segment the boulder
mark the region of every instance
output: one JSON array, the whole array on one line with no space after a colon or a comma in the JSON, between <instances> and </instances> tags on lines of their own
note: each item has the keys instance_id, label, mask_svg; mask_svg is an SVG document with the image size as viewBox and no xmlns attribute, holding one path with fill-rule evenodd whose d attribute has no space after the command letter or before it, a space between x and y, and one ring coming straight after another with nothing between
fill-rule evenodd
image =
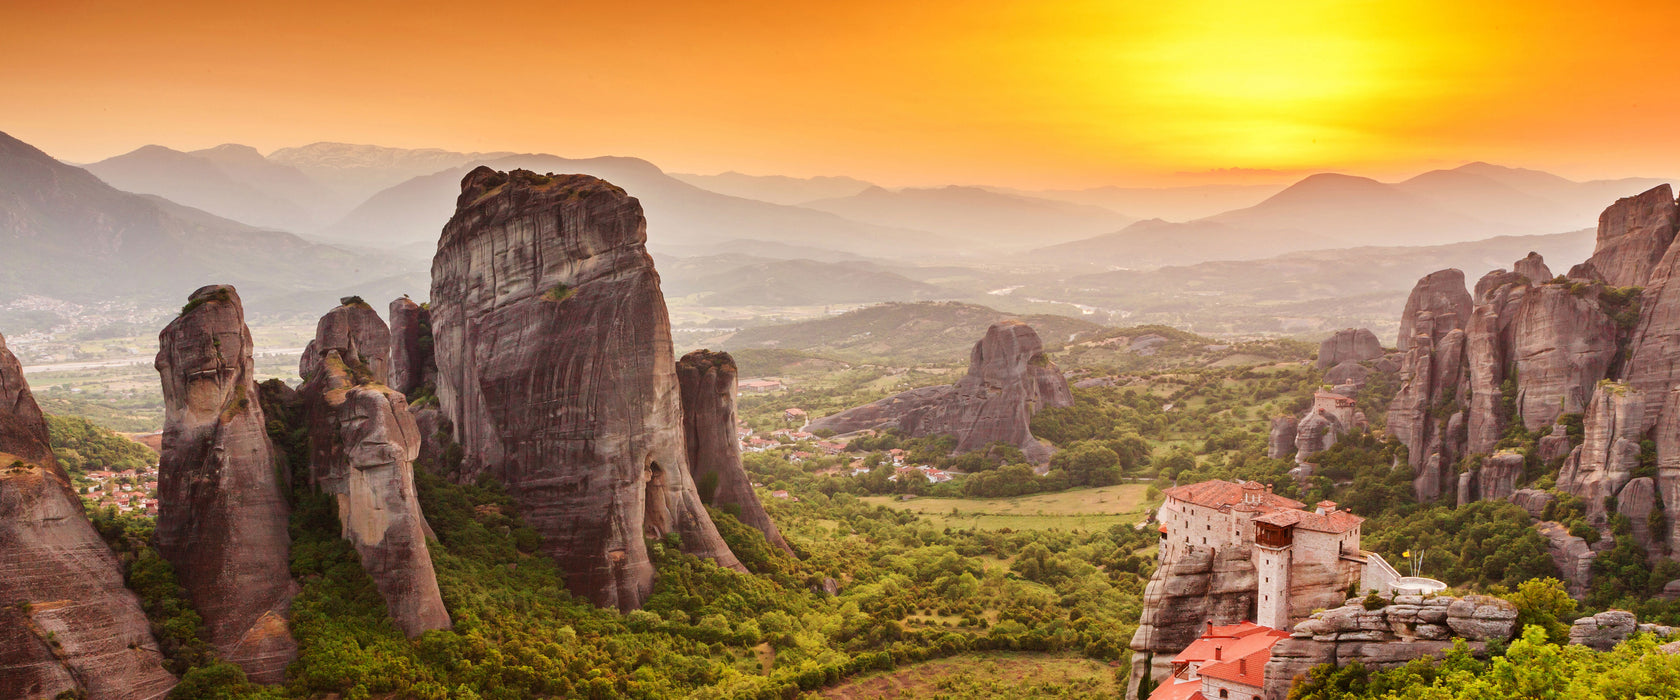
<instances>
[{"instance_id":1,"label":"boulder","mask_svg":"<svg viewBox=\"0 0 1680 700\"><path fill-rule=\"evenodd\" d=\"M177 681L164 667L162 655L138 598L124 586L122 567L86 517L66 473L54 459L45 420L23 376L21 365L0 337L0 698L48 698L60 695L121 700L147 700L164 697Z\"/></svg>"},{"instance_id":2,"label":"boulder","mask_svg":"<svg viewBox=\"0 0 1680 700\"><path fill-rule=\"evenodd\" d=\"M793 556L793 551L766 512L742 466L739 439L736 433L737 416L735 403L737 367L729 353L697 350L686 355L678 362L677 373L682 399L688 463L701 500L712 507L732 510L742 522L761 531L770 544Z\"/></svg>"},{"instance_id":3,"label":"boulder","mask_svg":"<svg viewBox=\"0 0 1680 700\"><path fill-rule=\"evenodd\" d=\"M1653 532L1650 527L1649 518L1652 511L1656 509L1658 497L1655 480L1649 477L1640 477L1629 480L1617 494L1617 512L1627 517L1630 522L1632 537L1636 543L1647 551L1653 560L1659 558L1663 553L1667 543L1663 538L1666 533Z\"/></svg>"},{"instance_id":4,"label":"boulder","mask_svg":"<svg viewBox=\"0 0 1680 700\"><path fill-rule=\"evenodd\" d=\"M308 344L300 361L300 376L307 380L319 372L322 360L327 353L336 349L346 360L355 360L359 367L370 375L372 381L382 384L390 382L391 331L373 308L358 297L346 297L341 305L331 310L318 321L316 337Z\"/></svg>"},{"instance_id":5,"label":"boulder","mask_svg":"<svg viewBox=\"0 0 1680 700\"><path fill-rule=\"evenodd\" d=\"M1271 424L1268 444L1268 457L1274 459L1282 459L1288 456L1296 449L1295 444L1298 420L1291 416L1285 415L1275 417L1271 420Z\"/></svg>"},{"instance_id":6,"label":"boulder","mask_svg":"<svg viewBox=\"0 0 1680 700\"><path fill-rule=\"evenodd\" d=\"M411 638L429 630L448 629L452 623L443 603L427 544L427 530L414 485L413 462L419 455L422 435L402 393L375 380L373 370L361 360L373 361L377 358L355 352L355 339L327 336L327 319L350 307L343 305L324 317L314 344L324 350L317 371L298 393L308 416L313 487L335 500L343 537L352 544L398 628ZM381 323L370 331L389 338ZM333 347L341 341L352 347Z\"/></svg>"},{"instance_id":7,"label":"boulder","mask_svg":"<svg viewBox=\"0 0 1680 700\"><path fill-rule=\"evenodd\" d=\"M1554 424L1548 434L1540 438L1537 443L1537 457L1542 465L1549 465L1554 461L1566 457L1572 449L1566 426L1559 424Z\"/></svg>"},{"instance_id":8,"label":"boulder","mask_svg":"<svg viewBox=\"0 0 1680 700\"><path fill-rule=\"evenodd\" d=\"M1357 661L1370 670L1393 669L1425 656L1440 656L1453 646L1452 638L1463 638L1474 655L1485 658L1487 642L1510 640L1516 631L1517 607L1501 599L1476 595L1459 598L1446 597L1396 596L1392 603L1375 610L1365 610L1362 599L1350 599L1345 605L1316 612L1293 627L1290 638L1275 643L1264 672L1266 699L1284 700L1295 681L1319 664L1345 665Z\"/></svg>"},{"instance_id":9,"label":"boulder","mask_svg":"<svg viewBox=\"0 0 1680 700\"><path fill-rule=\"evenodd\" d=\"M1356 363L1379 358L1383 355L1383 350L1375 334L1367 329L1348 328L1337 331L1321 343L1317 360L1317 368L1322 369L1331 368L1346 362Z\"/></svg>"},{"instance_id":10,"label":"boulder","mask_svg":"<svg viewBox=\"0 0 1680 700\"><path fill-rule=\"evenodd\" d=\"M969 452L1000 441L1015 445L1034 463L1046 464L1053 450L1030 434L1030 418L1041 408L1072 406L1072 397L1064 377L1043 351L1041 339L1031 327L1015 320L993 324L972 350L967 374L953 385L920 388L811 422L807 431L831 430L837 433L896 428L913 437L948 434L957 436L956 452Z\"/></svg>"},{"instance_id":11,"label":"boulder","mask_svg":"<svg viewBox=\"0 0 1680 700\"><path fill-rule=\"evenodd\" d=\"M430 312L405 296L390 302L388 316L390 323L390 387L406 395L426 384L435 382L436 366L431 350Z\"/></svg>"},{"instance_id":12,"label":"boulder","mask_svg":"<svg viewBox=\"0 0 1680 700\"><path fill-rule=\"evenodd\" d=\"M1523 276L1535 284L1542 284L1550 281L1555 278L1540 254L1531 251L1522 259L1515 262L1513 268L1514 272Z\"/></svg>"},{"instance_id":13,"label":"boulder","mask_svg":"<svg viewBox=\"0 0 1680 700\"><path fill-rule=\"evenodd\" d=\"M1501 598L1479 595L1469 595L1452 602L1447 608L1447 626L1458 636L1471 641L1510 640L1515 633L1518 611L1515 605Z\"/></svg>"},{"instance_id":14,"label":"boulder","mask_svg":"<svg viewBox=\"0 0 1680 700\"><path fill-rule=\"evenodd\" d=\"M1524 456L1518 453L1502 451L1486 459L1477 473L1477 500L1507 500L1516 490L1516 486L1523 476L1526 464Z\"/></svg>"},{"instance_id":15,"label":"boulder","mask_svg":"<svg viewBox=\"0 0 1680 700\"><path fill-rule=\"evenodd\" d=\"M584 175L547 176L521 170L503 173L482 166L465 175L455 213L445 227L432 265L431 313L440 405L464 454L457 478L468 483L484 475L502 482L529 525L544 535L543 550L558 562L570 590L600 606L634 610L651 595L654 573L646 542L679 532L684 550L729 568L742 569L711 521L690 477L668 315L653 262L646 250L646 222L638 201L610 183Z\"/></svg>"},{"instance_id":16,"label":"boulder","mask_svg":"<svg viewBox=\"0 0 1680 700\"><path fill-rule=\"evenodd\" d=\"M1324 382L1332 385L1351 385L1357 390L1365 385L1372 370L1353 360L1347 360L1334 366L1325 373Z\"/></svg>"},{"instance_id":17,"label":"boulder","mask_svg":"<svg viewBox=\"0 0 1680 700\"><path fill-rule=\"evenodd\" d=\"M1569 632L1569 644L1582 645L1600 651L1608 651L1634 634L1638 626L1637 620L1633 613L1621 610L1609 610L1594 615L1580 618L1573 623Z\"/></svg>"},{"instance_id":18,"label":"boulder","mask_svg":"<svg viewBox=\"0 0 1680 700\"><path fill-rule=\"evenodd\" d=\"M1669 185L1663 184L1638 195L1620 199L1603 211L1599 219L1594 252L1585 264L1595 278L1613 287L1647 286L1658 263L1665 255L1676 235L1676 226L1680 219L1674 196Z\"/></svg>"},{"instance_id":19,"label":"boulder","mask_svg":"<svg viewBox=\"0 0 1680 700\"><path fill-rule=\"evenodd\" d=\"M1519 489L1509 495L1508 500L1524 509L1530 517L1537 520L1541 518L1546 506L1550 504L1554 497L1550 492L1536 489Z\"/></svg>"},{"instance_id":20,"label":"boulder","mask_svg":"<svg viewBox=\"0 0 1680 700\"><path fill-rule=\"evenodd\" d=\"M1402 314L1396 348L1403 352L1413 347L1415 335L1421 334L1431 336L1431 342L1451 329L1464 329L1473 308L1472 298L1466 289L1464 273L1456 269L1446 269L1428 274L1419 280L1410 294Z\"/></svg>"},{"instance_id":21,"label":"boulder","mask_svg":"<svg viewBox=\"0 0 1680 700\"><path fill-rule=\"evenodd\" d=\"M258 683L275 683L284 680L285 668L298 654L287 623L290 604L298 589L290 574L288 508L253 377L252 344L239 297L231 286L208 286L195 291L181 314L161 332L155 365L162 382L165 417L159 475L156 539L159 551L172 565L202 621L206 641Z\"/></svg>"},{"instance_id":22,"label":"boulder","mask_svg":"<svg viewBox=\"0 0 1680 700\"><path fill-rule=\"evenodd\" d=\"M1320 413L1314 412L1301 419L1297 427L1295 445L1297 462L1305 462L1315 455L1328 449L1335 444L1338 436L1337 426L1333 421Z\"/></svg>"}]
</instances>

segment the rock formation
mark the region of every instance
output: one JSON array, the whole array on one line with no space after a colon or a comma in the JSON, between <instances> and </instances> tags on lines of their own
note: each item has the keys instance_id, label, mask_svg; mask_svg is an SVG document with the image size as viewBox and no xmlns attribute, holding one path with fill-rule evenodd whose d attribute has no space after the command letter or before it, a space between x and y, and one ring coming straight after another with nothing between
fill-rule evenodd
<instances>
[{"instance_id":1,"label":"rock formation","mask_svg":"<svg viewBox=\"0 0 1680 700\"><path fill-rule=\"evenodd\" d=\"M1451 329L1464 329L1473 308L1472 300L1466 288L1464 273L1456 269L1446 269L1424 276L1414 287L1403 310L1397 342L1397 349L1404 352L1412 348L1416 336L1421 334L1437 339Z\"/></svg>"},{"instance_id":2,"label":"rock formation","mask_svg":"<svg viewBox=\"0 0 1680 700\"><path fill-rule=\"evenodd\" d=\"M1296 428L1295 448L1298 462L1307 460L1318 453L1326 450L1335 444L1338 434L1337 426L1328 418L1323 415L1313 412L1302 418Z\"/></svg>"},{"instance_id":3,"label":"rock formation","mask_svg":"<svg viewBox=\"0 0 1680 700\"><path fill-rule=\"evenodd\" d=\"M1609 610L1590 616L1585 616L1574 621L1569 631L1569 644L1584 645L1599 651L1608 651L1634 634L1639 625L1634 614L1624 610Z\"/></svg>"},{"instance_id":4,"label":"rock formation","mask_svg":"<svg viewBox=\"0 0 1680 700\"><path fill-rule=\"evenodd\" d=\"M1583 598L1591 575L1591 565L1598 553L1583 539L1570 534L1565 526L1554 521L1536 523L1537 532L1548 540L1548 551L1563 581L1567 586L1571 596L1578 599Z\"/></svg>"},{"instance_id":5,"label":"rock formation","mask_svg":"<svg viewBox=\"0 0 1680 700\"><path fill-rule=\"evenodd\" d=\"M1551 424L1559 415L1583 410L1595 384L1606 375L1617 348L1615 326L1599 305L1596 293L1578 294L1567 285L1548 284L1534 288L1525 295L1512 325L1514 332L1510 350L1519 380L1518 410L1527 428L1532 431Z\"/></svg>"},{"instance_id":6,"label":"rock formation","mask_svg":"<svg viewBox=\"0 0 1680 700\"><path fill-rule=\"evenodd\" d=\"M1146 676L1158 682L1172 673L1171 658L1202 634L1207 624L1224 625L1251 619L1256 605L1256 570L1247 553L1238 547L1224 547L1215 552L1205 548L1192 550L1171 564L1157 568L1145 588L1143 615L1129 647L1134 651L1127 698L1137 698L1140 681Z\"/></svg>"},{"instance_id":7,"label":"rock formation","mask_svg":"<svg viewBox=\"0 0 1680 700\"><path fill-rule=\"evenodd\" d=\"M1517 491L1516 486L1523 478L1526 464L1524 456L1519 453L1503 451L1486 458L1476 470L1460 474L1466 487L1460 491L1458 503L1462 505L1479 500L1508 500Z\"/></svg>"},{"instance_id":8,"label":"rock formation","mask_svg":"<svg viewBox=\"0 0 1680 700\"><path fill-rule=\"evenodd\" d=\"M407 394L429 382L435 381L436 367L431 351L430 312L405 296L391 302L389 308L391 362L389 387Z\"/></svg>"},{"instance_id":9,"label":"rock formation","mask_svg":"<svg viewBox=\"0 0 1680 700\"><path fill-rule=\"evenodd\" d=\"M1635 286L1644 287L1651 280L1652 272L1673 243L1680 217L1671 188L1666 183L1633 197L1621 198L1600 215L1594 253L1587 261L1570 272L1570 278L1597 279L1613 287Z\"/></svg>"},{"instance_id":10,"label":"rock formation","mask_svg":"<svg viewBox=\"0 0 1680 700\"><path fill-rule=\"evenodd\" d=\"M286 617L297 586L290 576L288 510L252 374L252 345L239 297L231 286L208 286L195 291L181 314L162 331L155 365L161 377L166 412L159 480L158 550L173 565L205 627L207 641L257 682L278 683L297 652Z\"/></svg>"},{"instance_id":11,"label":"rock formation","mask_svg":"<svg viewBox=\"0 0 1680 700\"><path fill-rule=\"evenodd\" d=\"M1527 278L1531 283L1540 284L1548 282L1555 278L1539 253L1531 251L1526 257L1515 262L1512 271Z\"/></svg>"},{"instance_id":12,"label":"rock formation","mask_svg":"<svg viewBox=\"0 0 1680 700\"><path fill-rule=\"evenodd\" d=\"M847 433L859 430L896 428L914 437L949 433L958 437L957 452L967 452L1000 441L1019 447L1031 462L1047 463L1052 450L1031 435L1030 420L1039 408L1072 406L1072 397L1065 379L1044 353L1039 335L1029 326L1014 320L993 324L972 351L967 374L954 385L920 388L814 421L806 429Z\"/></svg>"},{"instance_id":13,"label":"rock formation","mask_svg":"<svg viewBox=\"0 0 1680 700\"><path fill-rule=\"evenodd\" d=\"M1347 360L1335 365L1324 374L1324 382L1337 387L1345 385L1350 385L1356 390L1363 387L1368 380L1371 370L1358 362L1351 360Z\"/></svg>"},{"instance_id":14,"label":"rock formation","mask_svg":"<svg viewBox=\"0 0 1680 700\"><path fill-rule=\"evenodd\" d=\"M1516 632L1517 606L1502 599L1477 594L1463 597L1399 595L1382 608L1366 610L1361 599L1348 600L1345 606L1314 613L1311 618L1294 626L1290 638L1275 645L1265 669L1265 695L1268 700L1284 700L1295 680L1319 664L1343 665L1357 660L1370 671L1396 668L1425 655L1439 655L1451 647L1453 638L1465 639L1476 654L1483 654L1489 641L1509 641Z\"/></svg>"},{"instance_id":15,"label":"rock formation","mask_svg":"<svg viewBox=\"0 0 1680 700\"><path fill-rule=\"evenodd\" d=\"M341 305L322 317L318 323L316 337L307 346L300 360L300 376L307 381L319 373L323 359L329 351L338 350L343 359L354 361L360 370L376 383L385 384L390 380L391 351L392 337L390 330L374 309L358 297L347 297L341 300Z\"/></svg>"},{"instance_id":16,"label":"rock formation","mask_svg":"<svg viewBox=\"0 0 1680 700\"><path fill-rule=\"evenodd\" d=\"M307 409L311 450L311 486L335 499L343 537L355 546L363 566L383 598L393 620L410 638L432 629L447 629L452 624L441 599L426 540L426 529L415 489L412 465L418 455L422 437L401 393L376 381L374 367L385 365L385 358L377 355L378 339L390 337L390 332L366 304L351 303L337 307L322 318L312 347L318 352L317 369L299 393Z\"/></svg>"},{"instance_id":17,"label":"rock formation","mask_svg":"<svg viewBox=\"0 0 1680 700\"><path fill-rule=\"evenodd\" d=\"M1617 512L1629 519L1632 539L1654 560L1665 553L1667 543L1661 539L1666 533L1652 532L1649 521L1651 512L1657 507L1657 494L1655 480L1650 477L1638 477L1630 480L1620 490L1617 495Z\"/></svg>"},{"instance_id":18,"label":"rock formation","mask_svg":"<svg viewBox=\"0 0 1680 700\"><path fill-rule=\"evenodd\" d=\"M465 454L458 478L469 481L484 473L501 481L520 507L526 522L544 536L544 550L559 562L571 590L600 606L638 608L651 593L654 574L644 539L680 532L684 550L730 567L741 568L707 515L689 472L669 323L657 273L645 248L646 224L639 202L608 182L582 175L545 176L519 169L505 174L481 166L464 177L456 212L444 229L433 264L431 308L440 404Z\"/></svg>"},{"instance_id":19,"label":"rock formation","mask_svg":"<svg viewBox=\"0 0 1680 700\"><path fill-rule=\"evenodd\" d=\"M1383 350L1375 334L1367 329L1356 329L1350 328L1338 331L1321 343L1317 360L1317 368L1324 369L1334 367L1344 362L1351 361L1355 363L1380 358L1383 354Z\"/></svg>"},{"instance_id":20,"label":"rock formation","mask_svg":"<svg viewBox=\"0 0 1680 700\"><path fill-rule=\"evenodd\" d=\"M1621 384L1606 382L1595 391L1584 420L1584 442L1570 454L1557 478L1558 489L1582 498L1588 523L1601 526L1606 523L1605 497L1617 495L1632 477L1633 471L1638 468L1640 456L1640 421L1644 413L1644 401L1641 392Z\"/></svg>"},{"instance_id":21,"label":"rock formation","mask_svg":"<svg viewBox=\"0 0 1680 700\"><path fill-rule=\"evenodd\" d=\"M1294 416L1285 415L1272 418L1268 446L1268 457L1274 459L1283 459L1293 453L1296 449L1297 427L1298 420Z\"/></svg>"},{"instance_id":22,"label":"rock formation","mask_svg":"<svg viewBox=\"0 0 1680 700\"><path fill-rule=\"evenodd\" d=\"M124 586L122 571L115 557L89 522L67 476L52 454L45 420L24 379L19 362L0 337L0 698L51 698L65 692L96 699L145 700L164 697L177 681L162 665L162 657L138 598Z\"/></svg>"},{"instance_id":23,"label":"rock formation","mask_svg":"<svg viewBox=\"0 0 1680 700\"><path fill-rule=\"evenodd\" d=\"M744 523L761 531L770 543L791 555L793 551L767 514L742 466L735 403L737 369L733 358L727 353L697 350L684 356L676 367L681 391L688 463L702 501L714 507L729 510Z\"/></svg>"}]
</instances>

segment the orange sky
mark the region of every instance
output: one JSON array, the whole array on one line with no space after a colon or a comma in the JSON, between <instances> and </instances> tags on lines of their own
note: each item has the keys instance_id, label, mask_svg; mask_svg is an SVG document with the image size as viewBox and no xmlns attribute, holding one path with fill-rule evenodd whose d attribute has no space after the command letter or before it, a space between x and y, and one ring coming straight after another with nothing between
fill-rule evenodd
<instances>
[{"instance_id":1,"label":"orange sky","mask_svg":"<svg viewBox=\"0 0 1680 700\"><path fill-rule=\"evenodd\" d=\"M1476 159L1544 169L1577 178L1680 173L1680 85L1670 60L1680 32L1680 3L1499 1L1360 2L1088 1L634 2L105 2L57 1L0 3L0 128L69 161L95 160L153 142L184 149L241 141L263 150L324 140L416 147L641 156L671 171L854 175L888 184L983 183L1032 188L1209 180L1173 174L1221 169L1339 170L1389 178Z\"/></svg>"}]
</instances>

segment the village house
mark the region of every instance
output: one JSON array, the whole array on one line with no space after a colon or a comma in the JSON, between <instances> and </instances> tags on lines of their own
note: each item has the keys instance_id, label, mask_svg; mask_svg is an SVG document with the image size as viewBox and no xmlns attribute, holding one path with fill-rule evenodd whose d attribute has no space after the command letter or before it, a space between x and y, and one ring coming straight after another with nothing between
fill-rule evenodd
<instances>
[{"instance_id":1,"label":"village house","mask_svg":"<svg viewBox=\"0 0 1680 700\"><path fill-rule=\"evenodd\" d=\"M1401 576L1377 554L1360 549L1360 529L1364 519L1324 500L1312 510L1305 510L1305 504L1273 493L1271 486L1252 481L1239 483L1212 480L1168 489L1158 513L1160 539L1159 558L1165 567L1198 550L1213 551L1234 547L1246 554L1255 567L1257 581L1255 623L1276 629L1289 629L1309 616L1313 609L1342 601L1349 589L1389 592Z\"/></svg>"},{"instance_id":2,"label":"village house","mask_svg":"<svg viewBox=\"0 0 1680 700\"><path fill-rule=\"evenodd\" d=\"M1264 669L1271 656L1271 649L1278 642L1289 637L1288 632L1246 622L1233 625L1210 626L1205 634L1172 659L1173 673L1149 695L1148 700L1260 700L1264 694Z\"/></svg>"}]
</instances>

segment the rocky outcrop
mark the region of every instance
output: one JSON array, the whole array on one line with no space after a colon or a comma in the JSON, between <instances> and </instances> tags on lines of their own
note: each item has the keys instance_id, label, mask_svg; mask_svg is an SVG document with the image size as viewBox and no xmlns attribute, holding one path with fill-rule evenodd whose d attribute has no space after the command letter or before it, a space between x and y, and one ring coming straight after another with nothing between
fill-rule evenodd
<instances>
[{"instance_id":1,"label":"rocky outcrop","mask_svg":"<svg viewBox=\"0 0 1680 700\"><path fill-rule=\"evenodd\" d=\"M1268 457L1274 459L1282 459L1288 457L1296 448L1297 426L1298 420L1292 416L1286 415L1272 418L1268 443Z\"/></svg>"},{"instance_id":2,"label":"rocky outcrop","mask_svg":"<svg viewBox=\"0 0 1680 700\"><path fill-rule=\"evenodd\" d=\"M1567 432L1567 427L1561 424L1554 424L1549 432L1537 441L1537 458L1543 465L1549 465L1556 460L1567 457L1573 446Z\"/></svg>"},{"instance_id":3,"label":"rocky outcrop","mask_svg":"<svg viewBox=\"0 0 1680 700\"><path fill-rule=\"evenodd\" d=\"M1456 269L1446 269L1425 275L1414 287L1403 310L1396 347L1403 353L1413 347L1416 336L1420 334L1438 338L1451 329L1464 329L1473 309L1473 303L1466 286L1464 273Z\"/></svg>"},{"instance_id":4,"label":"rocky outcrop","mask_svg":"<svg viewBox=\"0 0 1680 700\"><path fill-rule=\"evenodd\" d=\"M1337 426L1328 418L1318 413L1310 413L1297 424L1295 444L1297 462L1307 461L1313 456L1328 449L1335 444L1338 436Z\"/></svg>"},{"instance_id":5,"label":"rocky outcrop","mask_svg":"<svg viewBox=\"0 0 1680 700\"><path fill-rule=\"evenodd\" d=\"M1443 270L1421 279L1407 304L1408 310L1419 309L1403 318L1403 327L1418 331L1409 343L1399 375L1400 387L1389 407L1387 431L1407 447L1409 463L1417 474L1414 484L1419 501L1433 500L1445 487L1444 474L1458 458L1466 423L1461 411L1453 410L1447 423L1443 424L1434 416L1442 411L1457 407L1468 386L1464 373L1466 338L1463 317L1458 317L1460 300L1468 307L1470 295L1463 289L1463 274L1456 270ZM1448 285L1454 279L1459 284L1455 295ZM1437 318L1434 308L1444 308L1444 316ZM1466 317L1470 309L1463 308Z\"/></svg>"},{"instance_id":6,"label":"rocky outcrop","mask_svg":"<svg viewBox=\"0 0 1680 700\"><path fill-rule=\"evenodd\" d=\"M1327 371L1324 376L1324 382L1339 387L1343 385L1351 385L1356 391L1365 385L1372 370L1355 361L1349 360L1336 365Z\"/></svg>"},{"instance_id":7,"label":"rocky outcrop","mask_svg":"<svg viewBox=\"0 0 1680 700\"><path fill-rule=\"evenodd\" d=\"M359 370L372 381L385 385L390 379L392 333L374 309L358 297L347 297L341 300L341 305L330 311L318 321L316 337L308 344L300 360L299 374L307 381L320 372L322 362L327 353L337 350L343 358L355 362Z\"/></svg>"},{"instance_id":8,"label":"rocky outcrop","mask_svg":"<svg viewBox=\"0 0 1680 700\"><path fill-rule=\"evenodd\" d=\"M405 296L390 302L388 314L390 330L390 387L405 394L409 394L424 385L435 381L436 367L431 348L430 312Z\"/></svg>"},{"instance_id":9,"label":"rocky outcrop","mask_svg":"<svg viewBox=\"0 0 1680 700\"><path fill-rule=\"evenodd\" d=\"M68 694L96 699L145 700L164 697L177 681L162 665L162 657L138 598L124 586L122 571L115 557L88 520L66 474L54 459L44 418L25 381L18 361L0 337L0 698L47 698Z\"/></svg>"},{"instance_id":10,"label":"rocky outcrop","mask_svg":"<svg viewBox=\"0 0 1680 700\"><path fill-rule=\"evenodd\" d=\"M1041 340L1032 327L1014 320L993 324L973 349L967 374L954 385L920 388L814 421L806 429L848 433L866 429L898 429L914 437L949 433L958 437L957 452L973 451L998 441L1018 446L1031 462L1047 463L1052 449L1031 435L1030 419L1040 408L1072 406L1072 397L1064 377L1044 353Z\"/></svg>"},{"instance_id":11,"label":"rocky outcrop","mask_svg":"<svg viewBox=\"0 0 1680 700\"><path fill-rule=\"evenodd\" d=\"M530 525L544 536L544 550L560 564L570 589L600 606L637 609L651 593L654 575L645 540L679 532L684 550L732 568L741 568L707 514L689 472L668 315L653 263L645 248L646 224L639 202L608 182L582 175L545 176L519 169L505 174L481 166L464 177L456 211L444 229L432 267L431 312L440 404L465 455L456 478L469 481L485 474L502 482Z\"/></svg>"},{"instance_id":12,"label":"rocky outcrop","mask_svg":"<svg viewBox=\"0 0 1680 700\"><path fill-rule=\"evenodd\" d=\"M1548 551L1562 579L1567 585L1570 595L1577 599L1583 598L1591 576L1591 565L1597 554L1584 539L1570 534L1565 526L1554 521L1536 523L1536 529L1548 542Z\"/></svg>"},{"instance_id":13,"label":"rocky outcrop","mask_svg":"<svg viewBox=\"0 0 1680 700\"><path fill-rule=\"evenodd\" d=\"M1640 477L1629 480L1617 494L1617 512L1629 519L1632 539L1654 560L1660 557L1666 548L1665 533L1652 531L1649 520L1652 511L1656 509L1658 497L1655 480L1649 477Z\"/></svg>"},{"instance_id":14,"label":"rocky outcrop","mask_svg":"<svg viewBox=\"0 0 1680 700\"><path fill-rule=\"evenodd\" d=\"M1375 334L1367 329L1356 329L1351 328L1338 331L1321 343L1316 363L1319 369L1327 369L1349 361L1356 363L1382 357L1383 350Z\"/></svg>"},{"instance_id":15,"label":"rocky outcrop","mask_svg":"<svg viewBox=\"0 0 1680 700\"><path fill-rule=\"evenodd\" d=\"M1594 252L1587 262L1571 271L1570 277L1598 279L1613 287L1647 286L1654 270L1673 242L1680 217L1671 188L1666 183L1633 197L1621 198L1600 215Z\"/></svg>"},{"instance_id":16,"label":"rocky outcrop","mask_svg":"<svg viewBox=\"0 0 1680 700\"><path fill-rule=\"evenodd\" d=\"M1584 418L1584 442L1570 454L1557 478L1557 488L1582 498L1587 522L1600 527L1607 522L1604 498L1617 494L1632 477L1633 471L1638 468L1640 456L1640 420L1644 413L1643 394L1637 390L1621 384L1606 382L1594 393Z\"/></svg>"},{"instance_id":17,"label":"rocky outcrop","mask_svg":"<svg viewBox=\"0 0 1680 700\"><path fill-rule=\"evenodd\" d=\"M1155 571L1145 588L1142 617L1129 647L1134 651L1127 698L1137 698L1140 681L1146 676L1157 682L1171 674L1171 658L1202 634L1207 624L1224 625L1249 619L1256 603L1256 571L1246 552L1235 546L1214 551L1206 548L1191 550L1176 561L1162 566Z\"/></svg>"},{"instance_id":18,"label":"rocky outcrop","mask_svg":"<svg viewBox=\"0 0 1680 700\"><path fill-rule=\"evenodd\" d=\"M1533 432L1553 423L1561 413L1581 412L1597 381L1605 377L1617 349L1615 325L1600 307L1595 290L1577 294L1569 285L1543 285L1527 292L1513 323L1514 331L1511 352L1519 380L1517 408L1527 428Z\"/></svg>"},{"instance_id":19,"label":"rocky outcrop","mask_svg":"<svg viewBox=\"0 0 1680 700\"><path fill-rule=\"evenodd\" d=\"M1361 599L1348 600L1344 606L1319 612L1294 627L1290 639L1277 642L1265 670L1265 697L1269 700L1284 700L1294 682L1315 666L1326 663L1341 666L1357 660L1369 670L1384 670L1398 667L1424 656L1440 656L1458 639L1466 639L1474 653L1485 654L1487 641L1509 641L1516 633L1517 607L1503 599L1478 595L1462 597L1400 595L1380 609L1366 610Z\"/></svg>"},{"instance_id":20,"label":"rocky outcrop","mask_svg":"<svg viewBox=\"0 0 1680 700\"><path fill-rule=\"evenodd\" d=\"M1480 467L1475 473L1475 491L1472 500L1507 500L1513 494L1525 471L1525 459L1523 455L1515 452L1500 452L1485 459ZM1460 500L1461 505L1467 501Z\"/></svg>"},{"instance_id":21,"label":"rocky outcrop","mask_svg":"<svg viewBox=\"0 0 1680 700\"><path fill-rule=\"evenodd\" d=\"M423 439L403 394L377 381L373 367L384 363L385 358L372 354L370 344L353 334L333 334L346 323L329 320L366 316L355 303L335 308L321 320L313 347L321 353L316 372L298 393L308 412L313 488L334 498L341 526L341 536L351 542L398 628L411 638L429 630L450 628L451 621L442 601L426 540L426 529L416 491L412 467ZM361 323L369 336L391 337L376 315Z\"/></svg>"},{"instance_id":22,"label":"rocky outcrop","mask_svg":"<svg viewBox=\"0 0 1680 700\"><path fill-rule=\"evenodd\" d=\"M1554 276L1540 254L1531 251L1523 259L1516 261L1513 266L1514 272L1527 278L1531 283L1540 284L1553 280Z\"/></svg>"},{"instance_id":23,"label":"rocky outcrop","mask_svg":"<svg viewBox=\"0 0 1680 700\"><path fill-rule=\"evenodd\" d=\"M1538 520L1542 518L1546 508L1554 499L1553 494L1548 491L1536 489L1518 489L1508 497L1509 501L1522 508L1531 518Z\"/></svg>"},{"instance_id":24,"label":"rocky outcrop","mask_svg":"<svg viewBox=\"0 0 1680 700\"><path fill-rule=\"evenodd\" d=\"M677 374L682 396L683 415L689 467L702 501L711 506L731 512L744 523L761 531L769 543L792 555L793 551L766 512L742 466L739 439L736 432L737 417L735 403L737 368L733 359L728 353L697 350L684 356L677 364Z\"/></svg>"},{"instance_id":25,"label":"rocky outcrop","mask_svg":"<svg viewBox=\"0 0 1680 700\"><path fill-rule=\"evenodd\" d=\"M1599 651L1608 651L1634 634L1639 625L1634 613L1621 610L1608 610L1597 614L1576 619L1569 630L1569 643L1586 646Z\"/></svg>"},{"instance_id":26,"label":"rocky outcrop","mask_svg":"<svg viewBox=\"0 0 1680 700\"><path fill-rule=\"evenodd\" d=\"M160 466L156 539L160 553L170 561L203 622L207 641L255 681L270 683L283 681L285 668L297 654L286 618L296 587L289 570L288 509L253 380L252 343L238 295L231 286L210 286L194 291L182 313L161 332L155 366L161 377L166 412Z\"/></svg>"}]
</instances>

